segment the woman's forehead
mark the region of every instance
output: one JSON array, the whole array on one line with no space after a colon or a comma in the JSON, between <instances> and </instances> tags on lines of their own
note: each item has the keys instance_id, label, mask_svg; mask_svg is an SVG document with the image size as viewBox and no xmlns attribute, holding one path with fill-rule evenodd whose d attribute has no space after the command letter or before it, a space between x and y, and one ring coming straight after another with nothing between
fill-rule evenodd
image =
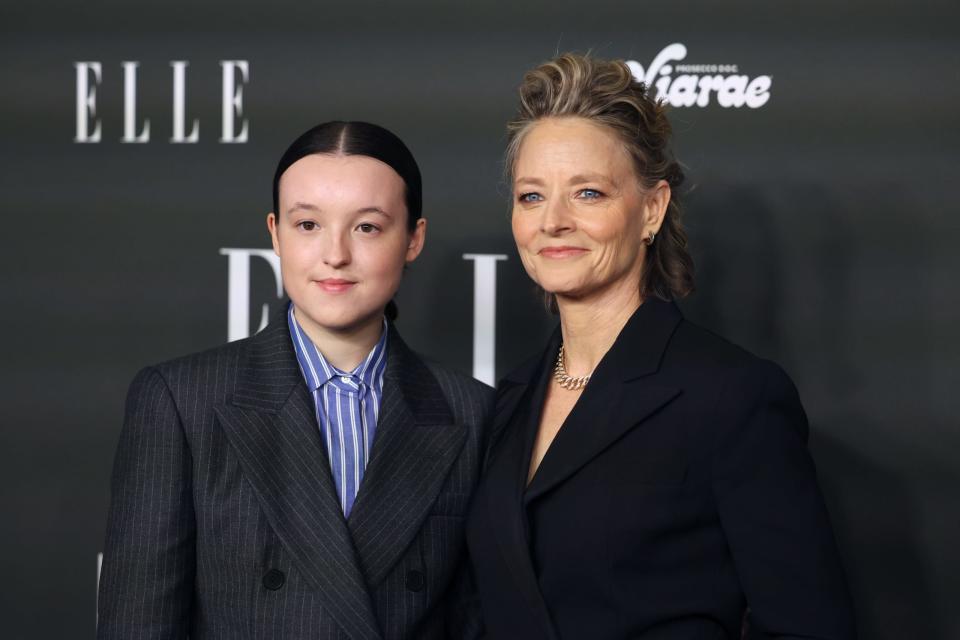
<instances>
[{"instance_id":1,"label":"woman's forehead","mask_svg":"<svg viewBox=\"0 0 960 640\"><path fill-rule=\"evenodd\" d=\"M292 199L305 200L314 203L363 200L370 201L370 206L393 203L399 198L402 202L405 186L403 180L390 166L383 162L367 156L314 154L297 160L281 176L279 184L280 199L285 202Z\"/></svg>"},{"instance_id":2,"label":"woman's forehead","mask_svg":"<svg viewBox=\"0 0 960 640\"><path fill-rule=\"evenodd\" d=\"M546 170L560 170L581 174L595 173L609 176L632 170L632 161L616 133L603 126L582 118L551 118L536 123L526 135L520 147L515 168L515 179L520 182L528 173Z\"/></svg>"}]
</instances>

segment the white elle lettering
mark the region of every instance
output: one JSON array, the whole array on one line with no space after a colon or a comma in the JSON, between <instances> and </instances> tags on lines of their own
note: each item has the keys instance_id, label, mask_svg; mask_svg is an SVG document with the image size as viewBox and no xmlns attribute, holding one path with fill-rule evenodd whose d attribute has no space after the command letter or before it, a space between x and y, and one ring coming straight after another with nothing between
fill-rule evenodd
<instances>
[{"instance_id":1,"label":"white elle lettering","mask_svg":"<svg viewBox=\"0 0 960 640\"><path fill-rule=\"evenodd\" d=\"M248 142L250 124L243 111L244 88L249 83L250 67L247 60L221 60L220 64L222 71L222 125L220 143L235 144ZM73 62L76 72L76 128L74 143L98 143L102 141L102 121L97 116L97 91L102 81L102 65L100 61ZM148 117L138 123L138 73L140 65L139 61L122 61L123 79L123 134L120 141L126 144L147 144L151 138L151 122ZM199 141L199 119L195 118L190 122L190 132L187 133L187 104L186 93L188 60L175 60L170 62L173 77L172 90L172 130L169 142L175 144L193 144Z\"/></svg>"},{"instance_id":2,"label":"white elle lettering","mask_svg":"<svg viewBox=\"0 0 960 640\"><path fill-rule=\"evenodd\" d=\"M250 336L250 261L252 257L262 258L269 263L275 278L277 300L283 296L283 289L279 257L270 249L220 248L219 254L228 256L228 341L234 341ZM255 331L259 331L267 325L269 318L269 304L262 304L261 315L258 327Z\"/></svg>"},{"instance_id":3,"label":"white elle lettering","mask_svg":"<svg viewBox=\"0 0 960 640\"><path fill-rule=\"evenodd\" d=\"M474 316L473 339L473 377L492 386L496 384L495 354L496 340L496 262L508 259L504 254L463 254L463 259L474 261Z\"/></svg>"},{"instance_id":4,"label":"white elle lettering","mask_svg":"<svg viewBox=\"0 0 960 640\"><path fill-rule=\"evenodd\" d=\"M173 69L173 119L171 143L196 143L199 138L199 120L193 119L190 135L185 135L186 105L186 67L190 64L186 61L170 61Z\"/></svg>"},{"instance_id":5,"label":"white elle lettering","mask_svg":"<svg viewBox=\"0 0 960 640\"><path fill-rule=\"evenodd\" d=\"M122 64L124 76L124 105L123 109L124 117L124 133L121 141L125 143L147 143L150 138L150 119L145 120L140 134L136 134L136 104L137 82L137 69L140 63L136 61L124 61Z\"/></svg>"},{"instance_id":6,"label":"white elle lettering","mask_svg":"<svg viewBox=\"0 0 960 640\"><path fill-rule=\"evenodd\" d=\"M101 82L102 72L101 63L94 61L75 62L76 74L76 134L73 142L80 143L98 143L101 139L101 122L96 117L96 88ZM90 122L93 118L95 123L94 128L90 131ZM90 78L92 73L94 81L91 85Z\"/></svg>"},{"instance_id":7,"label":"white elle lettering","mask_svg":"<svg viewBox=\"0 0 960 640\"><path fill-rule=\"evenodd\" d=\"M249 66L247 61L241 60L226 60L220 62L222 69L222 135L220 139L220 143L246 143L248 139L248 121L243 118L240 132L236 134L235 125L236 118L242 116L243 87L249 80ZM237 83L237 72L239 71L241 82Z\"/></svg>"}]
</instances>

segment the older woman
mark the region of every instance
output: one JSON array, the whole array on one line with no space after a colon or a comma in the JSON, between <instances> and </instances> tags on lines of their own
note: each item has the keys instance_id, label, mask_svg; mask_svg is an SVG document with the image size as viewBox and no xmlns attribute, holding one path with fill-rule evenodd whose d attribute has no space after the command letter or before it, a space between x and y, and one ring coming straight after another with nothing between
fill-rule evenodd
<instances>
[{"instance_id":1,"label":"older woman","mask_svg":"<svg viewBox=\"0 0 960 640\"><path fill-rule=\"evenodd\" d=\"M806 442L808 425L794 385L782 369L685 320L673 301L693 290L693 275L675 192L684 177L669 148L671 128L661 105L651 100L624 63L567 54L528 72L521 87L519 116L511 124L507 163L513 191L512 229L523 265L559 313L560 325L541 353L502 381L487 468L469 514L466 533L490 638L657 639L736 639L752 631L776 638L854 638L850 597Z\"/></svg>"}]
</instances>

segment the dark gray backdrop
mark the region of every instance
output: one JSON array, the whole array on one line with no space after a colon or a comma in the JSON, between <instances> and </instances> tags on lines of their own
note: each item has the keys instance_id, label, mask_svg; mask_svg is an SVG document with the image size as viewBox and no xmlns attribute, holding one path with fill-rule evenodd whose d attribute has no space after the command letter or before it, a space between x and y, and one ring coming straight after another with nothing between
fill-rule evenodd
<instances>
[{"instance_id":1,"label":"dark gray backdrop","mask_svg":"<svg viewBox=\"0 0 960 640\"><path fill-rule=\"evenodd\" d=\"M0 195L6 220L2 256L2 504L0 627L4 639L91 637L94 629L96 558L102 541L110 468L127 384L138 367L223 342L227 336L227 260L220 247L268 248L264 222L273 168L285 145L308 126L332 118L373 120L399 132L422 164L429 228L426 253L408 273L400 295L400 330L419 351L468 372L472 366L472 265L462 253L507 253L498 267L496 371L502 375L540 343L553 322L542 312L513 250L500 171L503 130L522 71L562 50L586 50L647 64L668 43L686 44L689 64L735 64L745 76L772 75L771 100L760 109L710 107L673 110L679 156L688 166L687 218L699 273L699 291L681 305L689 317L784 365L799 387L812 423L812 445L852 584L863 638L960 638L960 557L958 391L957 207L954 192L960 162L957 3L768 3L518 2L502 6L441 2L369 3L125 2L100 3L16 3L0 10ZM221 144L221 60L249 61L242 116L250 123L247 144ZM96 97L103 139L99 144L74 144L78 61L100 61L104 73ZM151 142L122 145L123 61L138 61L137 117L151 119ZM187 60L187 123L200 119L197 144L171 144L172 60ZM251 265L251 318L275 294L266 262Z\"/></svg>"}]
</instances>

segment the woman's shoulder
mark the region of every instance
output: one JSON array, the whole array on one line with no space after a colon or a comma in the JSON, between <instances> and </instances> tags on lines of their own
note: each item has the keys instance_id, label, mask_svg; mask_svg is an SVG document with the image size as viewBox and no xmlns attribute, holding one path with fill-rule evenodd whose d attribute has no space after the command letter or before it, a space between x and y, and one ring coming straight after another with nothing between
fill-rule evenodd
<instances>
[{"instance_id":1,"label":"woman's shoulder","mask_svg":"<svg viewBox=\"0 0 960 640\"><path fill-rule=\"evenodd\" d=\"M744 394L765 388L779 389L791 395L796 395L796 388L788 373L777 363L754 353L742 346L706 328L688 320L684 319L679 325L664 356L662 367L663 372L685 374L703 380L711 380L728 389L740 389Z\"/></svg>"},{"instance_id":2,"label":"woman's shoulder","mask_svg":"<svg viewBox=\"0 0 960 640\"><path fill-rule=\"evenodd\" d=\"M176 402L188 396L194 398L204 397L211 398L215 395L223 395L233 388L237 377L247 359L252 337L235 341L168 359L142 367L136 374L131 382L128 394L131 398L161 390L173 397Z\"/></svg>"},{"instance_id":3,"label":"woman's shoulder","mask_svg":"<svg viewBox=\"0 0 960 640\"><path fill-rule=\"evenodd\" d=\"M284 305L281 311L275 313L268 324L251 336L163 361L150 367L166 375L189 376L194 373L225 375L229 377L235 376L249 365L266 369L284 368L291 369L290 364L295 358Z\"/></svg>"},{"instance_id":4,"label":"woman's shoulder","mask_svg":"<svg viewBox=\"0 0 960 640\"><path fill-rule=\"evenodd\" d=\"M778 365L757 355L746 348L713 331L687 319L683 319L678 325L665 356L665 360L721 371L752 369L764 369Z\"/></svg>"},{"instance_id":5,"label":"woman's shoulder","mask_svg":"<svg viewBox=\"0 0 960 640\"><path fill-rule=\"evenodd\" d=\"M206 372L220 369L225 370L236 369L246 353L254 337L250 337L167 359L154 364L148 365L145 369L155 370L165 377L174 377Z\"/></svg>"}]
</instances>

